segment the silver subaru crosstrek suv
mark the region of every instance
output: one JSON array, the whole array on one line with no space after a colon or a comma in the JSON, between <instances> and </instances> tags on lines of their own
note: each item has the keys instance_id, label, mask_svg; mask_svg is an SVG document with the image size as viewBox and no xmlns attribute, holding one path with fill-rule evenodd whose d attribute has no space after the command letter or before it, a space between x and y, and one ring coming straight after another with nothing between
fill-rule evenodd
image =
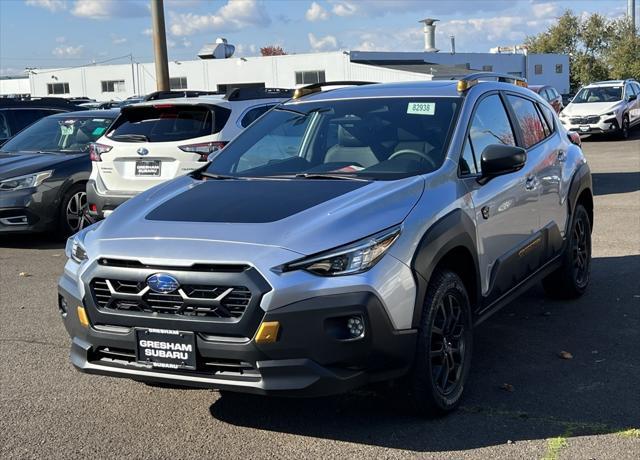
<instances>
[{"instance_id":1,"label":"silver subaru crosstrek suv","mask_svg":"<svg viewBox=\"0 0 640 460\"><path fill-rule=\"evenodd\" d=\"M225 391L294 396L326 395L381 380L398 380L412 406L425 413L444 413L458 406L470 369L474 327L539 280L551 296L579 297L589 285L593 207L590 172L577 140L571 139L548 104L511 75L472 74L461 80L332 86L328 83L300 88L293 99L267 112L200 170L152 188L120 206L110 217L76 234L67 243L68 260L59 283L59 309L71 339L71 363L81 371L155 383L214 388Z\"/></svg>"}]
</instances>

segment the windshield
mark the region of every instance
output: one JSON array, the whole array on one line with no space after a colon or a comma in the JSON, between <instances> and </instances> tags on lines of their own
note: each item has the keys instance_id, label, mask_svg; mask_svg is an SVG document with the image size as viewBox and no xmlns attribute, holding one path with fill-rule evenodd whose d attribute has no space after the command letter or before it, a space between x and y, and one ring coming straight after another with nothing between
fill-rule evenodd
<instances>
[{"instance_id":1,"label":"windshield","mask_svg":"<svg viewBox=\"0 0 640 460\"><path fill-rule=\"evenodd\" d=\"M254 123L223 150L212 162L205 172L210 175L259 177L299 175L312 176L325 175L389 180L437 170L444 161L449 135L460 104L460 98L375 98L286 104L275 108Z\"/></svg>"},{"instance_id":2,"label":"windshield","mask_svg":"<svg viewBox=\"0 0 640 460\"><path fill-rule=\"evenodd\" d=\"M61 152L76 153L88 151L88 145L102 136L113 121L114 117L92 117L82 116L75 113L71 113L64 116L51 116L42 119L20 132L3 145L0 151L5 152L25 151L46 152Z\"/></svg>"},{"instance_id":3,"label":"windshield","mask_svg":"<svg viewBox=\"0 0 640 460\"><path fill-rule=\"evenodd\" d=\"M614 102L622 100L622 86L611 86L609 87L601 87L585 88L581 89L572 101L572 103L581 103L604 102Z\"/></svg>"}]
</instances>

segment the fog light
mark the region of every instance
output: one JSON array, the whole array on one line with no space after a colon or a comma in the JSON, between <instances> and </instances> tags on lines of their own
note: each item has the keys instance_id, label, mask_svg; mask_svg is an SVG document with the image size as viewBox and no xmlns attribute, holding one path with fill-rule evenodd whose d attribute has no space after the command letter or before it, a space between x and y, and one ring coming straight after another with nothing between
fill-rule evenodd
<instances>
[{"instance_id":1,"label":"fog light","mask_svg":"<svg viewBox=\"0 0 640 460\"><path fill-rule=\"evenodd\" d=\"M260 326L255 338L256 343L274 343L278 340L279 322L277 321L271 321L269 322L263 322Z\"/></svg>"},{"instance_id":2,"label":"fog light","mask_svg":"<svg viewBox=\"0 0 640 460\"><path fill-rule=\"evenodd\" d=\"M365 333L365 327L364 322L362 317L358 316L351 316L347 321L347 326L349 333L350 339L355 339L363 337Z\"/></svg>"},{"instance_id":3,"label":"fog light","mask_svg":"<svg viewBox=\"0 0 640 460\"><path fill-rule=\"evenodd\" d=\"M57 296L59 297L59 310L63 317L66 317L68 305L66 299L61 295Z\"/></svg>"},{"instance_id":4,"label":"fog light","mask_svg":"<svg viewBox=\"0 0 640 460\"><path fill-rule=\"evenodd\" d=\"M86 311L84 307L78 306L77 309L77 313L80 324L86 328L90 327L89 326L89 320Z\"/></svg>"},{"instance_id":5,"label":"fog light","mask_svg":"<svg viewBox=\"0 0 640 460\"><path fill-rule=\"evenodd\" d=\"M90 205L89 203L89 208L91 212L97 212L97 205L92 203Z\"/></svg>"}]
</instances>

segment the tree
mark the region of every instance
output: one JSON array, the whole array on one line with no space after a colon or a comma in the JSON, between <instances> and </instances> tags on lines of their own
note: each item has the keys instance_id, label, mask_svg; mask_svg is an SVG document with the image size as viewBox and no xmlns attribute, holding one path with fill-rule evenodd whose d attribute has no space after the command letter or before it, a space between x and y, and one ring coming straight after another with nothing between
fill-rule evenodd
<instances>
[{"instance_id":1,"label":"tree","mask_svg":"<svg viewBox=\"0 0 640 460\"><path fill-rule=\"evenodd\" d=\"M548 30L532 37L527 37L526 42L529 51L533 53L555 53L568 54L570 59L570 82L573 92L582 85L595 81L613 78L640 78L640 39L633 29L629 19L610 20L597 13L581 18L568 9Z\"/></svg>"},{"instance_id":2,"label":"tree","mask_svg":"<svg viewBox=\"0 0 640 460\"><path fill-rule=\"evenodd\" d=\"M277 45L267 45L269 46L262 47L260 48L260 52L262 56L274 56L285 55L287 54L282 47L281 47Z\"/></svg>"}]
</instances>

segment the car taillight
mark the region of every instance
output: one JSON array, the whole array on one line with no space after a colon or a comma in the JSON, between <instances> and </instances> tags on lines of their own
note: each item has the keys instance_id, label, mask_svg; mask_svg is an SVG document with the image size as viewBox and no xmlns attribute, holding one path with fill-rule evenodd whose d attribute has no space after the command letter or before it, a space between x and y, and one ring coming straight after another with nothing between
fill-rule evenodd
<instances>
[{"instance_id":1,"label":"car taillight","mask_svg":"<svg viewBox=\"0 0 640 460\"><path fill-rule=\"evenodd\" d=\"M570 142L578 146L581 146L581 140L580 136L577 132L573 131L569 131L567 134L568 138L569 138Z\"/></svg>"},{"instance_id":2,"label":"car taillight","mask_svg":"<svg viewBox=\"0 0 640 460\"><path fill-rule=\"evenodd\" d=\"M213 141L215 142L210 142L194 144L179 146L178 148L185 152L201 154L199 160L203 162L208 161L209 154L222 150L227 143L223 141Z\"/></svg>"},{"instance_id":3,"label":"car taillight","mask_svg":"<svg viewBox=\"0 0 640 460\"><path fill-rule=\"evenodd\" d=\"M112 146L96 143L90 143L89 146L90 160L98 162L102 161L101 159L101 154L108 152L112 149Z\"/></svg>"}]
</instances>

